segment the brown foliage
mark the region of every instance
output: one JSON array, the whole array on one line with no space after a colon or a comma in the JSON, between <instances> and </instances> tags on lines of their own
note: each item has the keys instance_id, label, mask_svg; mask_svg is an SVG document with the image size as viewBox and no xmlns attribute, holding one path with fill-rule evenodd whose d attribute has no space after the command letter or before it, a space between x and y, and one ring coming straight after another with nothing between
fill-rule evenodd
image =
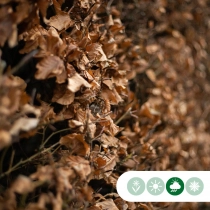
<instances>
[{"instance_id":1,"label":"brown foliage","mask_svg":"<svg viewBox=\"0 0 210 210\"><path fill-rule=\"evenodd\" d=\"M209 204L202 204L132 203L125 202L115 193L117 179L123 173L130 170L209 170L210 161L209 154L209 122L210 102L208 98L210 91L208 66L210 50L209 45L209 3L205 1L173 1L129 1L75 0L74 2L62 0L38 0L34 1L20 0L1 0L0 5L0 74L0 209L58 210L77 209L97 210L102 209L163 209L209 209ZM12 56L12 51L17 48L20 52Z\"/></svg>"}]
</instances>

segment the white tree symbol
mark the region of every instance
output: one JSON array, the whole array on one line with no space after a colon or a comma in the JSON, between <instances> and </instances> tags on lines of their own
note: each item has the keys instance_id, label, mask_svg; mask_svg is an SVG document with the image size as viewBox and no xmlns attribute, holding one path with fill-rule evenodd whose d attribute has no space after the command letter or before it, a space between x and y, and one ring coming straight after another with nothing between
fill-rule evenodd
<instances>
[{"instance_id":1,"label":"white tree symbol","mask_svg":"<svg viewBox=\"0 0 210 210\"><path fill-rule=\"evenodd\" d=\"M200 186L199 187L199 182L193 181L195 182L190 182L190 186L189 186L191 191L194 191L195 192L199 190Z\"/></svg>"},{"instance_id":2,"label":"white tree symbol","mask_svg":"<svg viewBox=\"0 0 210 210\"><path fill-rule=\"evenodd\" d=\"M140 186L140 184L138 180L134 180L132 190L133 188L134 192L137 192L139 190Z\"/></svg>"}]
</instances>

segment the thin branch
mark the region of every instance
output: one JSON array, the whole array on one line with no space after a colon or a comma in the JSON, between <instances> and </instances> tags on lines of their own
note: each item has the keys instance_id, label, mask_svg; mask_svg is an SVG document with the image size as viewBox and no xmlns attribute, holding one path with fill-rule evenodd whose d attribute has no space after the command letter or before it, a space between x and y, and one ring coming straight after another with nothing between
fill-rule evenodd
<instances>
[{"instance_id":1,"label":"thin branch","mask_svg":"<svg viewBox=\"0 0 210 210\"><path fill-rule=\"evenodd\" d=\"M65 129L59 130L55 132L54 132L44 141L40 147L40 149L43 149L46 144L52 137L53 136L59 133L63 133L62 132L71 130L71 128L67 128Z\"/></svg>"},{"instance_id":2,"label":"thin branch","mask_svg":"<svg viewBox=\"0 0 210 210\"><path fill-rule=\"evenodd\" d=\"M36 54L37 54L38 50L36 50L38 49L34 50L29 53L25 56L23 58L16 66L12 68L10 72L7 73L14 74L15 73L24 65Z\"/></svg>"},{"instance_id":3,"label":"thin branch","mask_svg":"<svg viewBox=\"0 0 210 210\"><path fill-rule=\"evenodd\" d=\"M132 108L130 107L117 121L114 123L117 125L126 117L129 115Z\"/></svg>"},{"instance_id":4,"label":"thin branch","mask_svg":"<svg viewBox=\"0 0 210 210\"><path fill-rule=\"evenodd\" d=\"M41 154L42 154L50 150L54 147L60 144L58 143L60 142L58 142L54 144L48 148L45 149L39 153L37 153L30 157L24 160L22 160L12 167L10 168L5 172L0 175L0 179L7 175L8 175L12 172L16 170L17 170L18 167L31 161L37 157Z\"/></svg>"}]
</instances>

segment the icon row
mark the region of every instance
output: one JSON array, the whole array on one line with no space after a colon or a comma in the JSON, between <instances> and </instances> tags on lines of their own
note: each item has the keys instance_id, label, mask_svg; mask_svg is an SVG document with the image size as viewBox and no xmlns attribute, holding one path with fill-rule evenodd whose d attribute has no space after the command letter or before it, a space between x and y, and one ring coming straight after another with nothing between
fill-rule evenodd
<instances>
[{"instance_id":1,"label":"icon row","mask_svg":"<svg viewBox=\"0 0 210 210\"><path fill-rule=\"evenodd\" d=\"M200 194L203 191L204 187L202 180L196 177L193 177L187 180L187 181L184 186L184 182L181 179L177 177L173 177L167 180L166 184L166 186L164 182L161 178L157 177L154 177L149 180L146 185L142 179L138 177L133 177L128 181L127 186L128 192L133 195L138 195L142 194L145 190L147 187L147 191L152 195L156 196L162 194L166 187L166 189L168 193L174 196L180 195L184 190L184 187L188 193L195 196Z\"/></svg>"}]
</instances>

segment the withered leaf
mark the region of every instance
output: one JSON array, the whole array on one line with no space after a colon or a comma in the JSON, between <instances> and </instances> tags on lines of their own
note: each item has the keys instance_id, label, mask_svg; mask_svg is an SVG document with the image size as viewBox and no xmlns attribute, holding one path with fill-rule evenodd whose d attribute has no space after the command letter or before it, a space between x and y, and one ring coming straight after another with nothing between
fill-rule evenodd
<instances>
[{"instance_id":1,"label":"withered leaf","mask_svg":"<svg viewBox=\"0 0 210 210\"><path fill-rule=\"evenodd\" d=\"M54 102L56 102L63 105L70 105L74 100L75 94L66 88L66 85L60 85L59 87L58 85L54 92L54 94L52 100Z\"/></svg>"},{"instance_id":2,"label":"withered leaf","mask_svg":"<svg viewBox=\"0 0 210 210\"><path fill-rule=\"evenodd\" d=\"M116 164L116 157L115 155L107 154L106 155L100 154L98 157L99 158L100 156L98 168L96 169L94 175L95 173L95 178L98 179L105 178L103 177L108 177L112 174L112 170L113 170ZM97 158L95 159L97 162ZM105 163L106 160L106 165ZM101 164L101 166L99 165ZM102 166L103 165L105 166ZM100 169L99 167L100 166Z\"/></svg>"},{"instance_id":3,"label":"withered leaf","mask_svg":"<svg viewBox=\"0 0 210 210\"><path fill-rule=\"evenodd\" d=\"M0 128L0 149L1 149L7 146L11 143L11 137L8 131L5 130L1 130Z\"/></svg>"},{"instance_id":4,"label":"withered leaf","mask_svg":"<svg viewBox=\"0 0 210 210\"><path fill-rule=\"evenodd\" d=\"M117 147L118 145L118 139L112 136L109 136L104 133L103 133L101 137L101 142L103 147L108 148L106 147L112 146Z\"/></svg>"},{"instance_id":5,"label":"withered leaf","mask_svg":"<svg viewBox=\"0 0 210 210\"><path fill-rule=\"evenodd\" d=\"M63 30L61 29L66 29L71 26L73 25L74 21L70 19L70 17L68 13L61 10L61 5L55 0L53 0L53 4L56 12L56 15L51 17L48 21L45 17L44 19L45 23L55 28L59 31Z\"/></svg>"},{"instance_id":6,"label":"withered leaf","mask_svg":"<svg viewBox=\"0 0 210 210\"><path fill-rule=\"evenodd\" d=\"M108 210L106 209L115 210L119 210L112 199L107 199L107 200L97 203L96 202L96 206L101 208L103 210Z\"/></svg>"},{"instance_id":7,"label":"withered leaf","mask_svg":"<svg viewBox=\"0 0 210 210\"><path fill-rule=\"evenodd\" d=\"M80 176L81 180L86 180L87 176L90 174L91 170L89 161L79 156L75 156L71 155L72 156L63 157L61 161L67 164L68 166L73 168L79 176Z\"/></svg>"},{"instance_id":8,"label":"withered leaf","mask_svg":"<svg viewBox=\"0 0 210 210\"><path fill-rule=\"evenodd\" d=\"M38 70L35 75L36 79L40 79L42 80L53 77L60 75L64 70L65 69L64 65L63 60L62 60L57 56L48 56L44 58L36 65L36 66Z\"/></svg>"},{"instance_id":9,"label":"withered leaf","mask_svg":"<svg viewBox=\"0 0 210 210\"><path fill-rule=\"evenodd\" d=\"M106 164L106 160L102 157L97 157L94 162L95 162L96 167L99 169L103 168Z\"/></svg>"},{"instance_id":10,"label":"withered leaf","mask_svg":"<svg viewBox=\"0 0 210 210\"><path fill-rule=\"evenodd\" d=\"M12 185L11 190L17 193L22 194L26 194L33 191L35 186L34 187L33 183L30 178L26 177L27 176L20 175L15 181Z\"/></svg>"},{"instance_id":11,"label":"withered leaf","mask_svg":"<svg viewBox=\"0 0 210 210\"><path fill-rule=\"evenodd\" d=\"M28 31L23 33L20 35L19 34L19 39L22 40L26 41L25 44L24 48L20 50L20 53L28 53L37 48L41 43L43 39L43 36L47 36L48 34L47 30L45 29L40 25L39 25L32 28Z\"/></svg>"},{"instance_id":12,"label":"withered leaf","mask_svg":"<svg viewBox=\"0 0 210 210\"><path fill-rule=\"evenodd\" d=\"M82 77L77 73L75 73L72 77L68 78L68 84L67 88L72 92L74 93L80 90L81 86L86 86L84 87L90 88L90 84Z\"/></svg>"},{"instance_id":13,"label":"withered leaf","mask_svg":"<svg viewBox=\"0 0 210 210\"><path fill-rule=\"evenodd\" d=\"M46 17L47 9L50 4L51 3L47 0L38 0L37 3L38 6L41 13L43 17Z\"/></svg>"},{"instance_id":14,"label":"withered leaf","mask_svg":"<svg viewBox=\"0 0 210 210\"><path fill-rule=\"evenodd\" d=\"M86 48L87 53L89 60L97 62L100 61L107 61L107 58L103 50L101 45L98 43L93 43L89 45Z\"/></svg>"},{"instance_id":15,"label":"withered leaf","mask_svg":"<svg viewBox=\"0 0 210 210\"><path fill-rule=\"evenodd\" d=\"M87 209L88 210L101 210L101 208L96 206L92 206Z\"/></svg>"},{"instance_id":16,"label":"withered leaf","mask_svg":"<svg viewBox=\"0 0 210 210\"><path fill-rule=\"evenodd\" d=\"M115 105L119 104L118 103L123 101L123 100L119 94L117 92L115 88L111 88L113 89L111 90L106 86L104 86L101 92L101 96L105 99L108 99L110 103L110 104Z\"/></svg>"},{"instance_id":17,"label":"withered leaf","mask_svg":"<svg viewBox=\"0 0 210 210\"><path fill-rule=\"evenodd\" d=\"M72 153L72 154L76 154L81 156L85 156L90 153L90 145L85 142L84 135L75 133L73 133L62 137L59 142L60 142L61 145L65 145L67 148L71 149Z\"/></svg>"},{"instance_id":18,"label":"withered leaf","mask_svg":"<svg viewBox=\"0 0 210 210\"><path fill-rule=\"evenodd\" d=\"M70 19L69 14L65 12L63 12L55 16L52 16L49 20L45 19L45 23L55 28L59 31L63 30L61 29L66 29L71 26L72 26L74 22Z\"/></svg>"},{"instance_id":19,"label":"withered leaf","mask_svg":"<svg viewBox=\"0 0 210 210\"><path fill-rule=\"evenodd\" d=\"M32 129L36 128L39 122L39 119L33 118L26 118L22 117L15 121L15 122L11 128L9 132L10 132L11 135L18 135L20 131L28 131Z\"/></svg>"}]
</instances>

